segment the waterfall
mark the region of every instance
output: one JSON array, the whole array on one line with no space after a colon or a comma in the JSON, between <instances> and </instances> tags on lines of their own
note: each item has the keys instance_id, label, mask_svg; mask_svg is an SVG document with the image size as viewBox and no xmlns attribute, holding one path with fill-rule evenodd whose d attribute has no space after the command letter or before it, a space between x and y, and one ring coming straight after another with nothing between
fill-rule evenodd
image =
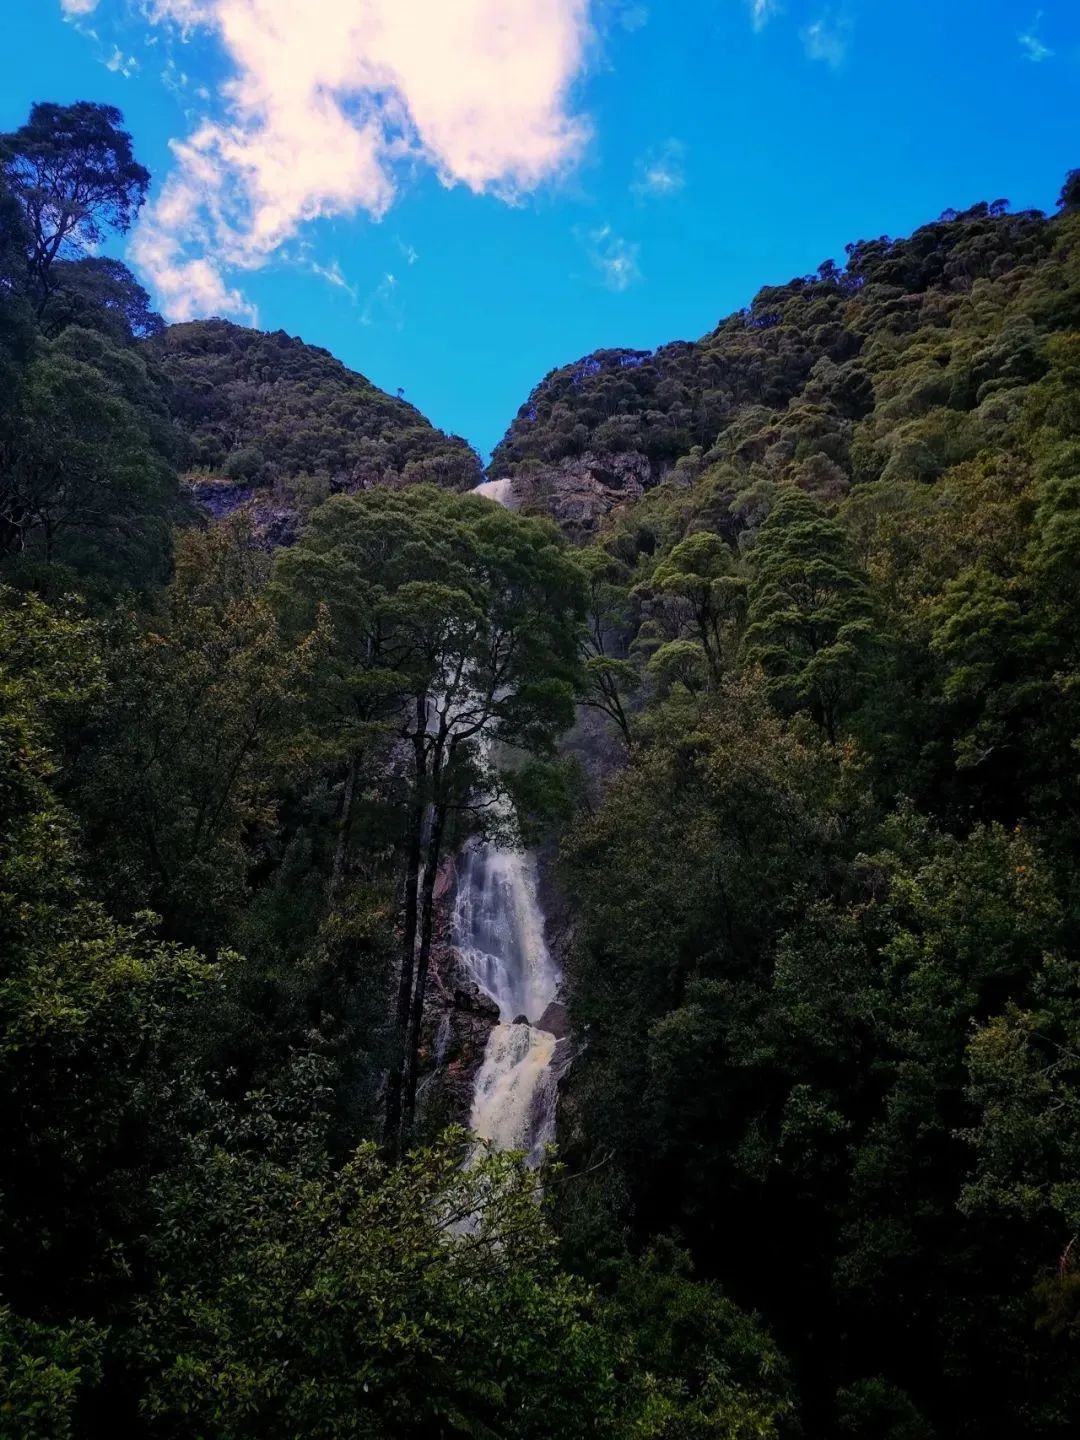
<instances>
[{"instance_id":1,"label":"waterfall","mask_svg":"<svg viewBox=\"0 0 1080 1440\"><path fill-rule=\"evenodd\" d=\"M555 1085L552 1063L557 1042L553 1035L524 1023L502 1024L493 1030L476 1084L470 1124L476 1135L501 1150L524 1150L530 1166L540 1165L546 1147L555 1137Z\"/></svg>"},{"instance_id":2,"label":"waterfall","mask_svg":"<svg viewBox=\"0 0 1080 1440\"><path fill-rule=\"evenodd\" d=\"M537 897L536 859L518 849L506 850L486 844L473 844L460 856L454 922L455 943L473 977L498 1005L503 1022L523 1015L536 1021L555 997L559 977L545 942L543 918Z\"/></svg>"},{"instance_id":3,"label":"waterfall","mask_svg":"<svg viewBox=\"0 0 1080 1440\"><path fill-rule=\"evenodd\" d=\"M454 941L464 963L479 985L500 1007L500 1023L492 1030L475 1084L471 1118L473 1132L499 1149L523 1149L534 1164L542 1160L544 1147L553 1137L555 1088L552 1067L557 1042L554 1035L536 1025L556 995L560 976L545 942L543 916L538 898L535 857L523 850L473 842L461 856L453 923Z\"/></svg>"},{"instance_id":4,"label":"waterfall","mask_svg":"<svg viewBox=\"0 0 1080 1440\"><path fill-rule=\"evenodd\" d=\"M554 1138L556 1085L553 1064L558 1043L554 1034L537 1026L556 996L561 976L546 944L535 856L519 847L472 841L459 858L457 890L453 918L453 939L464 963L481 988L499 1005L500 1023L492 1030L475 1084L470 1125L476 1135L499 1149L523 1150L533 1166L542 1162L545 1146ZM511 480L485 482L476 491L503 505L511 504Z\"/></svg>"},{"instance_id":5,"label":"waterfall","mask_svg":"<svg viewBox=\"0 0 1080 1440\"><path fill-rule=\"evenodd\" d=\"M507 508L515 509L513 493L513 479L505 477L484 482L474 488L473 493L484 496Z\"/></svg>"}]
</instances>

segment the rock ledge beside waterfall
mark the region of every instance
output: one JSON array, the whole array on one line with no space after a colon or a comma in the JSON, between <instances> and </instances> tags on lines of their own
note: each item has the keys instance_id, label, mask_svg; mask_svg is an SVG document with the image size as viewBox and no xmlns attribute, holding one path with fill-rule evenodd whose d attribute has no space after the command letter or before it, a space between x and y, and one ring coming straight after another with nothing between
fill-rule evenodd
<instances>
[{"instance_id":1,"label":"rock ledge beside waterfall","mask_svg":"<svg viewBox=\"0 0 1080 1440\"><path fill-rule=\"evenodd\" d=\"M499 1006L485 993L470 974L452 940L452 910L456 880L455 864L451 861L444 866L436 888L437 915L423 1033L423 1067L419 1097L425 1121L440 1125L469 1123L476 1078L482 1064L491 1033L499 1022Z\"/></svg>"},{"instance_id":2,"label":"rock ledge beside waterfall","mask_svg":"<svg viewBox=\"0 0 1080 1440\"><path fill-rule=\"evenodd\" d=\"M616 452L587 451L580 455L549 463L532 462L521 466L510 482L513 507L547 514L573 540L587 542L594 537L609 514L636 501L662 478L666 466L658 466L639 451Z\"/></svg>"}]
</instances>

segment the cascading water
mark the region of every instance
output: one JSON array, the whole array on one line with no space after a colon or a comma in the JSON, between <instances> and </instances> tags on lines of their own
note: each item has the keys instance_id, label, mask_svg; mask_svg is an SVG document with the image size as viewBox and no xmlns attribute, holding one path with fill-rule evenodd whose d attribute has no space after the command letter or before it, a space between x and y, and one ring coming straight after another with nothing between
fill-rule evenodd
<instances>
[{"instance_id":1,"label":"cascading water","mask_svg":"<svg viewBox=\"0 0 1080 1440\"><path fill-rule=\"evenodd\" d=\"M453 925L455 942L463 961L479 985L499 1006L500 1022L491 1033L475 1086L471 1119L473 1132L499 1149L524 1149L532 1163L540 1163L545 1145L553 1138L555 1089L552 1068L556 1043L555 1035L536 1026L555 997L560 977L544 940L542 912L538 900L535 858L526 852L482 843L472 845L461 858Z\"/></svg>"},{"instance_id":2,"label":"cascading water","mask_svg":"<svg viewBox=\"0 0 1080 1440\"><path fill-rule=\"evenodd\" d=\"M540 1164L546 1146L554 1137L556 1085L553 1064L558 1043L554 1034L537 1026L557 993L561 977L546 945L535 857L523 849L473 841L459 858L457 891L453 920L454 941L463 961L479 985L499 1006L500 1022L491 1032L474 1090L470 1125L475 1134L498 1149L524 1150L531 1165ZM477 487L477 491L505 506L512 503L510 480L495 480Z\"/></svg>"},{"instance_id":3,"label":"cascading water","mask_svg":"<svg viewBox=\"0 0 1080 1440\"><path fill-rule=\"evenodd\" d=\"M460 856L454 921L455 943L478 984L499 1004L501 1017L508 1022L522 1015L538 1020L555 996L559 977L545 943L543 918L537 897L536 859L522 850L498 848L490 844L473 844Z\"/></svg>"},{"instance_id":4,"label":"cascading water","mask_svg":"<svg viewBox=\"0 0 1080 1440\"><path fill-rule=\"evenodd\" d=\"M474 488L473 492L484 496L507 508L515 509L513 494L513 480L506 477L483 482Z\"/></svg>"}]
</instances>

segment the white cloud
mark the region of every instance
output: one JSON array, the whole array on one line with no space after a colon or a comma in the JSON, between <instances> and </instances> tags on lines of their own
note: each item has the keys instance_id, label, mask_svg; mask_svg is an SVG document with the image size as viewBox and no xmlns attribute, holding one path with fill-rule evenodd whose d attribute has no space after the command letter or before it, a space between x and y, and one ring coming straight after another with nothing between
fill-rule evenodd
<instances>
[{"instance_id":1,"label":"white cloud","mask_svg":"<svg viewBox=\"0 0 1080 1440\"><path fill-rule=\"evenodd\" d=\"M66 17L75 17L87 15L93 12L97 7L99 0L61 0L61 9Z\"/></svg>"},{"instance_id":2,"label":"white cloud","mask_svg":"<svg viewBox=\"0 0 1080 1440\"><path fill-rule=\"evenodd\" d=\"M850 40L851 22L845 18L834 19L829 12L802 29L801 34L806 54L810 59L823 62L834 68L841 67L847 56Z\"/></svg>"},{"instance_id":3,"label":"white cloud","mask_svg":"<svg viewBox=\"0 0 1080 1440\"><path fill-rule=\"evenodd\" d=\"M323 0L317 5L290 0L144 0L144 13L152 23L171 23L184 33L200 26L215 32L233 68L221 92L225 116L205 119L184 139L171 142L175 163L156 199L145 210L132 242L132 256L155 288L165 313L174 318L215 309L247 317L252 310L226 275L260 267L310 219L364 212L377 221L394 201L399 167L420 161L433 166L442 182L511 201L572 165L588 139L588 126L571 108L569 89L584 67L591 34L586 0L411 0Z\"/></svg>"},{"instance_id":4,"label":"white cloud","mask_svg":"<svg viewBox=\"0 0 1080 1440\"><path fill-rule=\"evenodd\" d=\"M583 241L591 262L606 287L617 292L623 292L642 278L639 261L640 246L616 234L610 225L605 225L597 229L582 233L578 231L578 238Z\"/></svg>"},{"instance_id":5,"label":"white cloud","mask_svg":"<svg viewBox=\"0 0 1080 1440\"><path fill-rule=\"evenodd\" d=\"M780 0L749 0L749 4L752 26L755 31L761 31L781 10Z\"/></svg>"},{"instance_id":6,"label":"white cloud","mask_svg":"<svg viewBox=\"0 0 1080 1440\"><path fill-rule=\"evenodd\" d=\"M397 247L409 267L413 266L419 259L419 253L412 244L401 240L399 236L396 240Z\"/></svg>"},{"instance_id":7,"label":"white cloud","mask_svg":"<svg viewBox=\"0 0 1080 1440\"><path fill-rule=\"evenodd\" d=\"M665 198L678 192L686 185L683 164L684 147L679 140L669 139L660 146L651 148L635 162L635 175L630 187L633 194L641 200Z\"/></svg>"},{"instance_id":8,"label":"white cloud","mask_svg":"<svg viewBox=\"0 0 1080 1440\"><path fill-rule=\"evenodd\" d=\"M1037 33L1039 27L1043 17L1043 11L1038 11L1035 16L1034 21L1028 29L1018 35L1018 40L1025 58L1033 63L1040 63L1054 56L1054 51L1044 43Z\"/></svg>"}]
</instances>

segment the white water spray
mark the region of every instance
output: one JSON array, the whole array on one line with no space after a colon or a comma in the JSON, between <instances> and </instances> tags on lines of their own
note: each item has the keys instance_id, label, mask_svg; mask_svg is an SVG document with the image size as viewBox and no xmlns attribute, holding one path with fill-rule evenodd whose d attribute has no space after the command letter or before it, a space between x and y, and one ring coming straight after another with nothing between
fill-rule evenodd
<instances>
[{"instance_id":1,"label":"white water spray","mask_svg":"<svg viewBox=\"0 0 1080 1440\"><path fill-rule=\"evenodd\" d=\"M552 1065L557 1041L552 1034L523 1023L497 1026L491 1034L474 1093L471 1126L478 1138L490 1142L496 1150L524 1150L528 1163L535 1167L543 1161L546 1146L553 1141L555 1128L555 1083Z\"/></svg>"}]
</instances>

